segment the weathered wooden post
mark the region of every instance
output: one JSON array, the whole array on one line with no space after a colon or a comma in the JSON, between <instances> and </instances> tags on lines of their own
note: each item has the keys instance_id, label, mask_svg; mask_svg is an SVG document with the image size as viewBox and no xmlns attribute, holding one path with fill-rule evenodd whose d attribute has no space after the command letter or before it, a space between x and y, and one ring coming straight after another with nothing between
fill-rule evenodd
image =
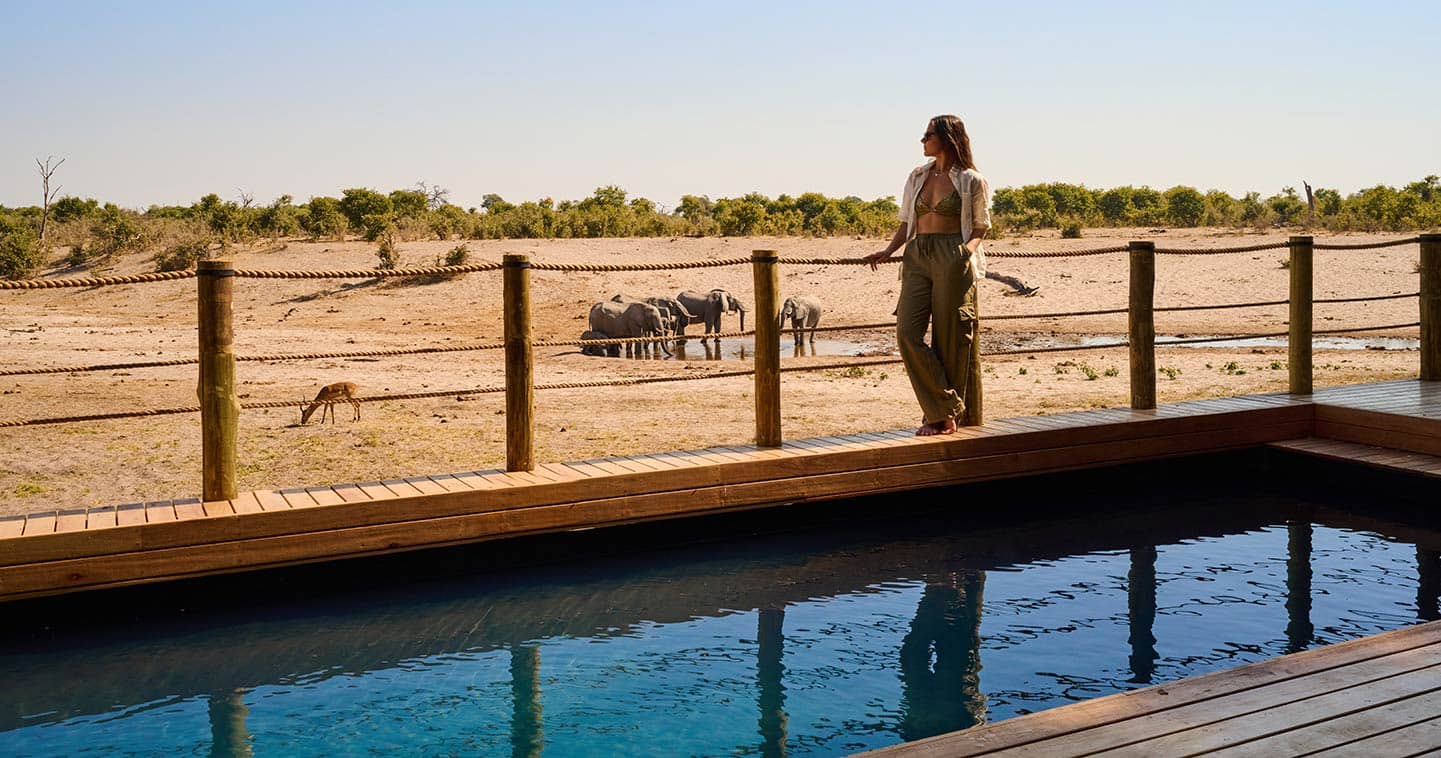
<instances>
[{"instance_id":1,"label":"weathered wooden post","mask_svg":"<svg viewBox=\"0 0 1441 758\"><path fill-rule=\"evenodd\" d=\"M756 444L763 447L778 447L782 444L780 402L780 335L778 289L778 257L775 250L753 250L752 262L755 298L755 388Z\"/></svg>"},{"instance_id":2,"label":"weathered wooden post","mask_svg":"<svg viewBox=\"0 0 1441 758\"><path fill-rule=\"evenodd\" d=\"M199 371L197 391L201 410L202 444L202 500L207 501L231 500L237 496L236 457L240 405L235 389L235 359L233 351L233 316L232 312L234 271L227 260L199 261L197 268Z\"/></svg>"},{"instance_id":3,"label":"weathered wooden post","mask_svg":"<svg viewBox=\"0 0 1441 758\"><path fill-rule=\"evenodd\" d=\"M509 253L503 256L503 294L506 406L506 455L508 471L532 471L535 467L533 452L533 413L534 401L529 280L529 255Z\"/></svg>"},{"instance_id":4,"label":"weathered wooden post","mask_svg":"<svg viewBox=\"0 0 1441 758\"><path fill-rule=\"evenodd\" d=\"M1441 380L1441 234L1429 233L1420 235L1420 307L1421 358L1420 379L1428 381Z\"/></svg>"},{"instance_id":5,"label":"weathered wooden post","mask_svg":"<svg viewBox=\"0 0 1441 758\"><path fill-rule=\"evenodd\" d=\"M1291 236L1289 240L1289 334L1288 339L1289 393L1308 396L1313 390L1313 238L1309 236Z\"/></svg>"},{"instance_id":6,"label":"weathered wooden post","mask_svg":"<svg viewBox=\"0 0 1441 758\"><path fill-rule=\"evenodd\" d=\"M969 366L965 387L965 404L960 422L962 426L978 426L983 424L983 397L980 340L980 320L979 287L977 287L975 306L976 314Z\"/></svg>"},{"instance_id":7,"label":"weathered wooden post","mask_svg":"<svg viewBox=\"0 0 1441 758\"><path fill-rule=\"evenodd\" d=\"M1155 332L1154 323L1155 243L1149 241L1133 241L1128 243L1129 257L1129 298L1128 329L1130 368L1131 408L1140 410L1156 408Z\"/></svg>"}]
</instances>

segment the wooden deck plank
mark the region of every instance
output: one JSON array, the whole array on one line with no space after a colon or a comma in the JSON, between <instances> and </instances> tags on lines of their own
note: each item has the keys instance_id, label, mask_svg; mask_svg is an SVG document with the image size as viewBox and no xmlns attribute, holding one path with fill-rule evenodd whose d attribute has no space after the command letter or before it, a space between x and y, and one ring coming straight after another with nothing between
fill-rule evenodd
<instances>
[{"instance_id":1,"label":"wooden deck plank","mask_svg":"<svg viewBox=\"0 0 1441 758\"><path fill-rule=\"evenodd\" d=\"M386 479L379 483L386 491L386 497L412 497L424 494L420 489L403 479Z\"/></svg>"},{"instance_id":2,"label":"wooden deck plank","mask_svg":"<svg viewBox=\"0 0 1441 758\"><path fill-rule=\"evenodd\" d=\"M203 501L200 505L205 516L210 517L234 516L237 512L235 505L231 500L220 500L218 501Z\"/></svg>"},{"instance_id":3,"label":"wooden deck plank","mask_svg":"<svg viewBox=\"0 0 1441 758\"><path fill-rule=\"evenodd\" d=\"M27 516L23 514L0 517L0 539L18 537L23 534Z\"/></svg>"},{"instance_id":4,"label":"wooden deck plank","mask_svg":"<svg viewBox=\"0 0 1441 758\"><path fill-rule=\"evenodd\" d=\"M1211 755L1229 758L1269 758L1273 756L1299 756L1342 746L1427 722L1437 718L1438 698L1431 694L1422 694L1363 709L1328 719L1302 725L1280 722L1283 729L1275 734L1217 750ZM1405 754L1441 747L1441 743L1434 743L1429 746L1413 744ZM1368 753L1372 755L1402 754L1394 753Z\"/></svg>"},{"instance_id":5,"label":"wooden deck plank","mask_svg":"<svg viewBox=\"0 0 1441 758\"><path fill-rule=\"evenodd\" d=\"M172 501L177 521L185 521L204 518L206 514L202 503L199 498L181 498Z\"/></svg>"},{"instance_id":6,"label":"wooden deck plank","mask_svg":"<svg viewBox=\"0 0 1441 758\"><path fill-rule=\"evenodd\" d=\"M464 492L473 491L475 488L453 475L449 474L439 474L428 477L446 492Z\"/></svg>"},{"instance_id":7,"label":"wooden deck plank","mask_svg":"<svg viewBox=\"0 0 1441 758\"><path fill-rule=\"evenodd\" d=\"M275 512L286 511L290 509L290 505L283 495L276 491L270 490L257 490L249 493L256 501L264 512Z\"/></svg>"},{"instance_id":8,"label":"wooden deck plank","mask_svg":"<svg viewBox=\"0 0 1441 758\"><path fill-rule=\"evenodd\" d=\"M371 481L355 483L353 486L366 495L371 501L388 500L398 497L394 492L379 481ZM345 493L341 493L344 498Z\"/></svg>"},{"instance_id":9,"label":"wooden deck plank","mask_svg":"<svg viewBox=\"0 0 1441 758\"><path fill-rule=\"evenodd\" d=\"M146 523L146 509L144 503L131 503L117 506L117 526L123 527L128 526L134 526Z\"/></svg>"},{"instance_id":10,"label":"wooden deck plank","mask_svg":"<svg viewBox=\"0 0 1441 758\"><path fill-rule=\"evenodd\" d=\"M30 514L29 513L25 526L24 536L28 537L55 533L55 528L57 516L57 511L44 511Z\"/></svg>"},{"instance_id":11,"label":"wooden deck plank","mask_svg":"<svg viewBox=\"0 0 1441 758\"><path fill-rule=\"evenodd\" d=\"M1058 749L1065 744L1084 744L1101 732L1134 720L1190 708L1203 712L1232 692L1280 694L1279 686L1294 690L1308 677L1345 670L1354 666L1371 664L1370 673L1376 673L1373 662L1408 672L1417 661L1429 660L1441 643L1441 622L1432 622L1182 680L1099 698L1039 712L980 727L880 749L866 755L881 756L966 756L1018 754L1026 747L1032 755L1046 754L1045 748L1057 749L1051 755L1066 755ZM1406 659L1397 657L1423 651Z\"/></svg>"},{"instance_id":12,"label":"wooden deck plank","mask_svg":"<svg viewBox=\"0 0 1441 758\"><path fill-rule=\"evenodd\" d=\"M83 531L86 527L86 509L68 509L59 511L56 513L55 533L61 533Z\"/></svg>"},{"instance_id":13,"label":"wooden deck plank","mask_svg":"<svg viewBox=\"0 0 1441 758\"><path fill-rule=\"evenodd\" d=\"M232 509L238 514L252 514L262 512L266 510L254 491L240 492L231 502Z\"/></svg>"},{"instance_id":14,"label":"wooden deck plank","mask_svg":"<svg viewBox=\"0 0 1441 758\"><path fill-rule=\"evenodd\" d=\"M1441 669L1431 667L1371 681L1335 691L1323 690L1324 694L1308 696L1306 690L1296 693L1290 700L1255 709L1242 715L1131 744L1121 750L1093 753L1097 755L1118 755L1148 756L1205 753L1340 717L1355 711L1387 705L1393 701L1441 691ZM1242 693L1213 702L1232 707L1247 707L1243 702L1252 693ZM1157 715L1157 720L1168 721L1167 728L1178 727L1172 712ZM1359 668L1360 664L1340 670L1337 674ZM1321 675L1317 675L1302 681L1308 683Z\"/></svg>"},{"instance_id":15,"label":"wooden deck plank","mask_svg":"<svg viewBox=\"0 0 1441 758\"><path fill-rule=\"evenodd\" d=\"M146 518L146 523L163 523L176 521L176 515L173 501L169 500L148 502L145 504Z\"/></svg>"},{"instance_id":16,"label":"wooden deck plank","mask_svg":"<svg viewBox=\"0 0 1441 758\"><path fill-rule=\"evenodd\" d=\"M285 500L290 508L306 508L315 506L318 504L308 491L303 488L287 488L278 491Z\"/></svg>"},{"instance_id":17,"label":"wooden deck plank","mask_svg":"<svg viewBox=\"0 0 1441 758\"><path fill-rule=\"evenodd\" d=\"M368 502L372 499L356 484L339 484L331 487L335 494L339 496L345 503L357 503Z\"/></svg>"},{"instance_id":18,"label":"wooden deck plank","mask_svg":"<svg viewBox=\"0 0 1441 758\"><path fill-rule=\"evenodd\" d=\"M306 487L306 491L316 502L319 506L335 505L347 502L346 499L329 487Z\"/></svg>"},{"instance_id":19,"label":"wooden deck plank","mask_svg":"<svg viewBox=\"0 0 1441 758\"><path fill-rule=\"evenodd\" d=\"M86 529L106 529L116 527L118 523L117 505L99 506L88 509L87 514Z\"/></svg>"},{"instance_id":20,"label":"wooden deck plank","mask_svg":"<svg viewBox=\"0 0 1441 758\"><path fill-rule=\"evenodd\" d=\"M1441 716L1395 730L1309 754L1314 758L1341 758L1349 756L1431 755L1441 749Z\"/></svg>"},{"instance_id":21,"label":"wooden deck plank","mask_svg":"<svg viewBox=\"0 0 1441 758\"><path fill-rule=\"evenodd\" d=\"M427 477L417 476L403 478L405 482L418 491L423 494L442 494L449 490Z\"/></svg>"}]
</instances>

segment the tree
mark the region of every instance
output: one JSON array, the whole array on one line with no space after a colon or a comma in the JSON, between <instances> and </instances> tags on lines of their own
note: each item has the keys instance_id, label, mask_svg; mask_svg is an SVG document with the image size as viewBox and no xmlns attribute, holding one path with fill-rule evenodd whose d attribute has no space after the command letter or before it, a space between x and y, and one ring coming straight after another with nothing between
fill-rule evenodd
<instances>
[{"instance_id":1,"label":"tree","mask_svg":"<svg viewBox=\"0 0 1441 758\"><path fill-rule=\"evenodd\" d=\"M427 208L428 199L425 193L419 191L395 190L388 195L391 205L391 210L398 218L406 218L419 219L423 216Z\"/></svg>"},{"instance_id":2,"label":"tree","mask_svg":"<svg viewBox=\"0 0 1441 758\"><path fill-rule=\"evenodd\" d=\"M1185 227L1192 227L1200 225L1206 216L1206 203L1205 198L1200 192L1193 188L1185 186L1176 186L1164 192L1165 214L1168 224Z\"/></svg>"},{"instance_id":3,"label":"tree","mask_svg":"<svg viewBox=\"0 0 1441 758\"><path fill-rule=\"evenodd\" d=\"M1134 214L1134 207L1132 201L1133 187L1125 186L1110 189L1102 193L1097 202L1097 206L1106 222L1113 225L1122 225L1130 222Z\"/></svg>"},{"instance_id":4,"label":"tree","mask_svg":"<svg viewBox=\"0 0 1441 758\"><path fill-rule=\"evenodd\" d=\"M340 208L340 201L332 197L312 197L307 206L307 211L301 219L301 227L316 239L330 237L342 239L347 228L347 220Z\"/></svg>"},{"instance_id":5,"label":"tree","mask_svg":"<svg viewBox=\"0 0 1441 758\"><path fill-rule=\"evenodd\" d=\"M51 203L61 187L57 186L52 190L50 184L54 172L65 162L64 158L52 164L53 156L48 156L43 163L37 158L35 159L42 181L42 196L43 200L41 220L39 227L39 244L43 250L46 242L47 225Z\"/></svg>"},{"instance_id":6,"label":"tree","mask_svg":"<svg viewBox=\"0 0 1441 758\"><path fill-rule=\"evenodd\" d=\"M366 216L377 215L389 215L392 211L392 203L389 197L373 190L366 188L351 188L343 191L343 196L339 202L339 210L346 218L351 229L360 229L364 227L364 220Z\"/></svg>"}]
</instances>

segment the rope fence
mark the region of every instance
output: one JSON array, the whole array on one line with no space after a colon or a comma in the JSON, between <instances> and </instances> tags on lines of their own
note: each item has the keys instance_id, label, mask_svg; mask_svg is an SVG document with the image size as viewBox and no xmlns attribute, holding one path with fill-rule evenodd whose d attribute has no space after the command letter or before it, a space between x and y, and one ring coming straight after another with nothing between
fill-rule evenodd
<instances>
[{"instance_id":1,"label":"rope fence","mask_svg":"<svg viewBox=\"0 0 1441 758\"><path fill-rule=\"evenodd\" d=\"M229 261L202 260L194 271L88 278L0 282L0 289L42 289L147 283L197 278L200 357L40 369L0 369L0 376L198 365L200 405L68 416L0 421L3 428L200 413L205 500L234 498L238 410L308 408L346 403L371 403L504 394L507 470L533 469L533 392L631 386L748 377L755 380L756 445L780 445L780 375L793 372L846 371L904 363L900 357L883 356L836 361L780 360L784 332L834 333L893 329L894 321L794 329L779 321L779 265L871 265L862 258L778 257L774 251L756 250L749 258L731 257L689 262L593 264L534 262L525 254L506 254L502 262L467 265L325 271L233 269ZM1291 393L1310 394L1314 336L1421 328L1421 379L1441 379L1441 289L1441 235L1430 234L1382 242L1315 244L1310 236L1294 236L1286 241L1215 248L1159 247L1148 241L1078 250L990 251L994 258L1060 258L1129 253L1130 286L1128 307L990 316L985 321L1014 321L1128 314L1127 337L1103 344L1032 346L982 352L977 341L965 383L968 399L963 422L981 424L981 358L1124 348L1129 352L1131 408L1155 408L1156 348L1287 337ZM674 341L679 335L533 340L529 289L532 272L587 273L671 271L745 265L753 269L756 329L681 336L702 341L754 337L756 346L752 364L728 371L686 364L684 372L584 381L537 383L534 379L534 348L643 346ZM233 283L237 278L300 279L443 277L502 271L504 340L390 349L237 356L230 352L233 338ZM488 350L504 351L505 382L498 385L336 399L239 402L234 381L234 363L429 355ZM1217 304L1155 307L1155 255L1218 255L1289 249L1290 292L1286 299ZM1421 245L1419 292L1316 299L1312 293L1312 255L1315 250L1368 250L1415 244ZM1287 331L1156 340L1154 313L1270 307L1290 306ZM1414 299L1420 300L1421 320L1404 323L1314 330L1312 312L1316 305ZM328 399L337 391L354 391L353 385L337 384L321 393Z\"/></svg>"},{"instance_id":2,"label":"rope fence","mask_svg":"<svg viewBox=\"0 0 1441 758\"><path fill-rule=\"evenodd\" d=\"M241 278L272 279L335 279L449 276L500 270L503 264L495 262L474 264L386 269L379 268L315 271L249 269L235 269L231 275ZM0 290L83 288L173 281L196 278L196 271L176 271L117 276L62 279L34 279L0 280ZM737 257L701 261L617 264L575 264L532 262L528 266L534 271L609 273L699 269L748 265L752 259ZM1128 252L1129 246L1119 245L1077 250L987 250L987 257L1005 259L1072 258ZM1178 255L1212 255L1245 253L1289 248L1289 241L1253 245L1209 248L1155 247L1155 253ZM1312 248L1318 250L1365 250L1417 244L1422 240L1418 237L1370 243L1313 243ZM858 258L791 257L778 259L778 263L788 265L869 265L868 261ZM894 257L878 263L898 263L900 259Z\"/></svg>"}]
</instances>

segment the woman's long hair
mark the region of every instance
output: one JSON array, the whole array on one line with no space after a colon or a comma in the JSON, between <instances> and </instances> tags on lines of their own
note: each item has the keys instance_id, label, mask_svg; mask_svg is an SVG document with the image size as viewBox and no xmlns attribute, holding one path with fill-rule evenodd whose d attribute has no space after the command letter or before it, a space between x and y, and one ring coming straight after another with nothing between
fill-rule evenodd
<instances>
[{"instance_id":1,"label":"woman's long hair","mask_svg":"<svg viewBox=\"0 0 1441 758\"><path fill-rule=\"evenodd\" d=\"M949 153L955 164L962 169L975 169L968 136L963 123L957 116L949 114L935 116L930 122L930 129L936 133L944 149Z\"/></svg>"}]
</instances>

